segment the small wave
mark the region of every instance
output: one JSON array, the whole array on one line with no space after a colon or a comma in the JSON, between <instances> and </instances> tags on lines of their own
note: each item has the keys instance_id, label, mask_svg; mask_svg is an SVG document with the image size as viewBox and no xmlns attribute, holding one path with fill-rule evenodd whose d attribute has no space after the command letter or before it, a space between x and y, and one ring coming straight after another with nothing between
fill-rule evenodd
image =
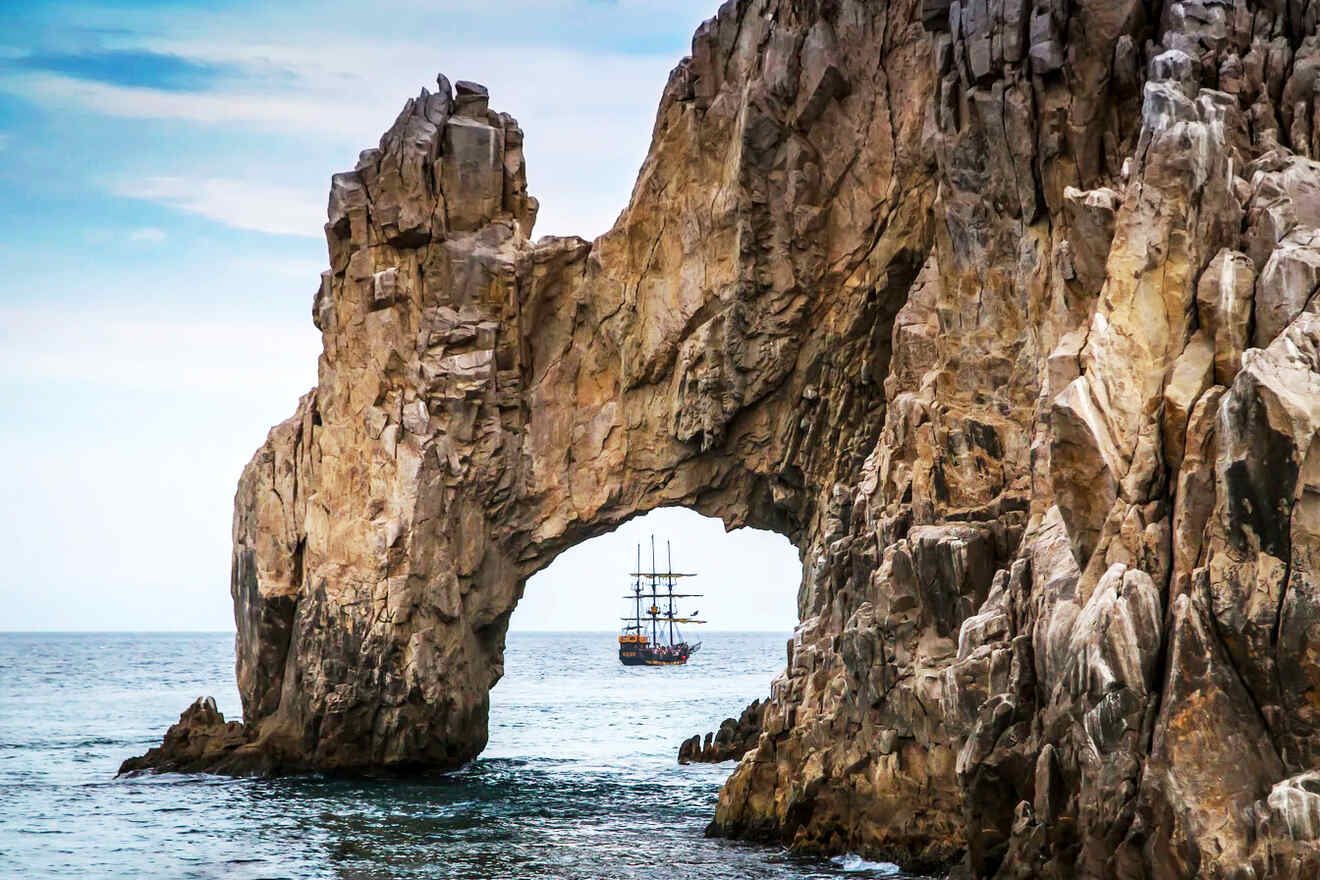
<instances>
[{"instance_id":1,"label":"small wave","mask_svg":"<svg viewBox=\"0 0 1320 880\"><path fill-rule=\"evenodd\" d=\"M44 828L19 828L15 831L20 834L51 835L64 835L73 834L74 832L66 829Z\"/></svg>"},{"instance_id":2,"label":"small wave","mask_svg":"<svg viewBox=\"0 0 1320 880\"><path fill-rule=\"evenodd\" d=\"M898 876L902 870L894 863L869 861L852 852L843 855L832 857L831 862L842 871L850 873L868 872L877 877L887 877Z\"/></svg>"}]
</instances>

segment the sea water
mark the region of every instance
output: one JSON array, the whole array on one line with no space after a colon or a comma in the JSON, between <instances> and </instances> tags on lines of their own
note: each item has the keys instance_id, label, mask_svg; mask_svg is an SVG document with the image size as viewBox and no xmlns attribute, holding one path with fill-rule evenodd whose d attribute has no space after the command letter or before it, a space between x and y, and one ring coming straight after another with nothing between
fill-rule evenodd
<instances>
[{"instance_id":1,"label":"sea water","mask_svg":"<svg viewBox=\"0 0 1320 880\"><path fill-rule=\"evenodd\" d=\"M120 762L157 744L164 731L198 695L213 695L228 719L242 717L233 678L233 634L0 634L0 877L341 878L355 880L398 878L800 878L905 876L889 865L843 855L831 860L795 856L778 847L705 838L720 786L734 764L677 766L676 746L692 733L705 732L765 693L784 662L785 633L707 633L701 650L686 667L624 667L617 662L615 637L608 633L514 633L508 636L505 676L492 693L489 746L478 760L441 778L415 781L345 781L317 777L232 779L174 774L114 778Z\"/></svg>"}]
</instances>

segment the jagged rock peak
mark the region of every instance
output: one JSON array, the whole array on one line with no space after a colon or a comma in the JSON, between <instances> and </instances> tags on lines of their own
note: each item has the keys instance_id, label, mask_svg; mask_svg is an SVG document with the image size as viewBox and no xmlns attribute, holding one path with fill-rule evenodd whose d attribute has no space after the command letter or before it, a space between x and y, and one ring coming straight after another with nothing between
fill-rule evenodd
<instances>
[{"instance_id":1,"label":"jagged rock peak","mask_svg":"<svg viewBox=\"0 0 1320 880\"><path fill-rule=\"evenodd\" d=\"M423 89L417 98L409 100L376 149L363 151L354 171L333 175L329 200L326 232L331 254L331 271L338 274L355 251L380 244L411 249L458 234L473 232L491 222L513 223L515 234L530 237L538 202L527 193L522 131L513 117L489 110L486 87L462 80L452 88L446 76L439 74L436 94Z\"/></svg>"}]
</instances>

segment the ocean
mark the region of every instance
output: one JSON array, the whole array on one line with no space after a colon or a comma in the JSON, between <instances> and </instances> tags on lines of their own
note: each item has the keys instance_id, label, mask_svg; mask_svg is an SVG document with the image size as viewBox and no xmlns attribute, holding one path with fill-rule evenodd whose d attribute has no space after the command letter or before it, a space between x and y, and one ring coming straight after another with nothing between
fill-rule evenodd
<instances>
[{"instance_id":1,"label":"ocean","mask_svg":"<svg viewBox=\"0 0 1320 880\"><path fill-rule=\"evenodd\" d=\"M492 692L489 747L478 760L452 774L424 781L345 781L317 777L230 779L172 774L115 779L119 763L152 747L194 697L213 694L228 719L242 717L233 674L232 633L0 633L0 878L338 878L346 880L401 878L633 878L637 879L904 877L894 866L845 855L830 860L797 856L779 847L709 839L702 835L732 764L678 766L675 759L679 742L696 732L705 733L767 691L770 680L783 667L786 634L712 632L689 665L677 668L622 667L612 633L514 633L508 636L505 677Z\"/></svg>"}]
</instances>

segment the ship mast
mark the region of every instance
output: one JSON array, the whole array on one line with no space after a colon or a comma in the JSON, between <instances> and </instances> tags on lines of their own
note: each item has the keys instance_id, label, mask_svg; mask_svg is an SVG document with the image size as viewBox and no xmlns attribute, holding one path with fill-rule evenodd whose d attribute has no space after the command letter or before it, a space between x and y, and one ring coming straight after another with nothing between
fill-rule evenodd
<instances>
[{"instance_id":1,"label":"ship mast","mask_svg":"<svg viewBox=\"0 0 1320 880\"><path fill-rule=\"evenodd\" d=\"M657 584L654 535L652 533L651 538L652 562L650 579L651 589L651 610L650 614L652 621L652 645L658 644L657 619L655 612L658 600L657 593Z\"/></svg>"},{"instance_id":2,"label":"ship mast","mask_svg":"<svg viewBox=\"0 0 1320 880\"><path fill-rule=\"evenodd\" d=\"M666 572L668 602L667 613L669 633L669 643L671 647L674 645L674 609L673 602L674 598L673 591L674 581L672 567L672 549L669 541L667 539L667 574Z\"/></svg>"}]
</instances>

